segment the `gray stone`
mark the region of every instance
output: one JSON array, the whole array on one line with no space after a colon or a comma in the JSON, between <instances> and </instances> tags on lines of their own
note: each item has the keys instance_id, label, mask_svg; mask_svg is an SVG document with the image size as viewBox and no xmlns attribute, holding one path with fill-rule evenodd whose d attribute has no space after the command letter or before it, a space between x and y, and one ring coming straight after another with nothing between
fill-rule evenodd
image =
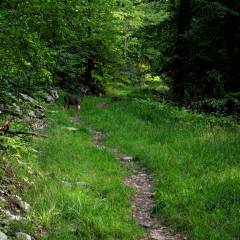
<instances>
[{"instance_id":1,"label":"gray stone","mask_svg":"<svg viewBox=\"0 0 240 240\"><path fill-rule=\"evenodd\" d=\"M45 95L44 93L44 98L47 102L51 102L54 101L54 98L50 95L46 93Z\"/></svg>"},{"instance_id":2,"label":"gray stone","mask_svg":"<svg viewBox=\"0 0 240 240\"><path fill-rule=\"evenodd\" d=\"M55 101L59 98L58 91L55 89L50 89L46 92L48 93L43 94L45 95L43 96L46 101L50 102Z\"/></svg>"},{"instance_id":3,"label":"gray stone","mask_svg":"<svg viewBox=\"0 0 240 240\"><path fill-rule=\"evenodd\" d=\"M17 239L26 240L32 240L32 237L29 235L25 233L21 232L18 232L15 234Z\"/></svg>"},{"instance_id":4,"label":"gray stone","mask_svg":"<svg viewBox=\"0 0 240 240\"><path fill-rule=\"evenodd\" d=\"M73 131L78 131L78 129L73 127L63 127L66 129L69 131L75 132Z\"/></svg>"},{"instance_id":5,"label":"gray stone","mask_svg":"<svg viewBox=\"0 0 240 240\"><path fill-rule=\"evenodd\" d=\"M21 93L19 94L22 99L22 100L30 102L32 105L40 111L44 111L44 107L40 105L38 101L35 99L31 97L26 94Z\"/></svg>"},{"instance_id":6,"label":"gray stone","mask_svg":"<svg viewBox=\"0 0 240 240\"><path fill-rule=\"evenodd\" d=\"M6 234L1 231L0 232L0 240L7 240L8 238Z\"/></svg>"},{"instance_id":7,"label":"gray stone","mask_svg":"<svg viewBox=\"0 0 240 240\"><path fill-rule=\"evenodd\" d=\"M15 215L13 214L8 210L3 209L1 210L6 216L7 217L9 218L7 219L14 221L18 221L25 220L25 218L19 215Z\"/></svg>"},{"instance_id":8,"label":"gray stone","mask_svg":"<svg viewBox=\"0 0 240 240\"><path fill-rule=\"evenodd\" d=\"M5 203L6 201L6 199L1 196L0 197L0 201Z\"/></svg>"},{"instance_id":9,"label":"gray stone","mask_svg":"<svg viewBox=\"0 0 240 240\"><path fill-rule=\"evenodd\" d=\"M27 202L23 201L20 197L16 195L14 199L15 203L17 204L19 208L26 212L30 210L30 206Z\"/></svg>"},{"instance_id":10,"label":"gray stone","mask_svg":"<svg viewBox=\"0 0 240 240\"><path fill-rule=\"evenodd\" d=\"M122 160L125 161L132 161L133 159L133 157L129 156L126 156L122 157Z\"/></svg>"},{"instance_id":11,"label":"gray stone","mask_svg":"<svg viewBox=\"0 0 240 240\"><path fill-rule=\"evenodd\" d=\"M22 111L20 107L21 106L19 106L15 103L13 103L12 106L9 106L10 110L11 110L21 115L22 115Z\"/></svg>"},{"instance_id":12,"label":"gray stone","mask_svg":"<svg viewBox=\"0 0 240 240\"><path fill-rule=\"evenodd\" d=\"M4 110L5 107L4 104L0 104L0 110Z\"/></svg>"},{"instance_id":13,"label":"gray stone","mask_svg":"<svg viewBox=\"0 0 240 240\"><path fill-rule=\"evenodd\" d=\"M33 104L35 105L39 105L39 103L33 98L28 95L20 93L19 95L20 95L23 100L28 101Z\"/></svg>"},{"instance_id":14,"label":"gray stone","mask_svg":"<svg viewBox=\"0 0 240 240\"><path fill-rule=\"evenodd\" d=\"M34 130L39 130L44 128L45 126L46 128L47 123L44 121L46 120L35 118L34 121L30 122L31 128Z\"/></svg>"},{"instance_id":15,"label":"gray stone","mask_svg":"<svg viewBox=\"0 0 240 240\"><path fill-rule=\"evenodd\" d=\"M51 96L52 96L54 100L57 100L59 98L58 91L55 89L49 89L48 91Z\"/></svg>"},{"instance_id":16,"label":"gray stone","mask_svg":"<svg viewBox=\"0 0 240 240\"><path fill-rule=\"evenodd\" d=\"M34 111L30 110L29 109L26 113L29 117L36 118L37 117Z\"/></svg>"},{"instance_id":17,"label":"gray stone","mask_svg":"<svg viewBox=\"0 0 240 240\"><path fill-rule=\"evenodd\" d=\"M44 110L39 110L41 111L37 110L35 112L36 117L41 119L45 117L45 115Z\"/></svg>"},{"instance_id":18,"label":"gray stone","mask_svg":"<svg viewBox=\"0 0 240 240\"><path fill-rule=\"evenodd\" d=\"M15 102L16 102L19 100L15 97L17 96L12 95L14 94L8 93L7 94L9 99L10 99Z\"/></svg>"}]
</instances>

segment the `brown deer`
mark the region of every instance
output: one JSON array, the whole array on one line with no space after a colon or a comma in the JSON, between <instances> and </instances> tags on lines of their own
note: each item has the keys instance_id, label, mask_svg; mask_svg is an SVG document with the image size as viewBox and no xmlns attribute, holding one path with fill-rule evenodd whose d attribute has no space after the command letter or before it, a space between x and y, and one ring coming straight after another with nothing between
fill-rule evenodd
<instances>
[{"instance_id":1,"label":"brown deer","mask_svg":"<svg viewBox=\"0 0 240 240\"><path fill-rule=\"evenodd\" d=\"M65 95L64 100L64 107L68 109L69 109L70 105L71 105L75 106L76 112L79 113L80 111L81 104L85 95L88 90L88 88L86 87L82 87L81 92L81 94L80 95L76 95L70 94Z\"/></svg>"}]
</instances>

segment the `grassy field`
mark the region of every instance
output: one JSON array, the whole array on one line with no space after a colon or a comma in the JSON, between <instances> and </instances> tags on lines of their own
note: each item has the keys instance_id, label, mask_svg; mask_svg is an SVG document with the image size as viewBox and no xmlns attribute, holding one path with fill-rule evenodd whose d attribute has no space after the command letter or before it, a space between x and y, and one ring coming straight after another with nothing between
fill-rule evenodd
<instances>
[{"instance_id":1,"label":"grassy field","mask_svg":"<svg viewBox=\"0 0 240 240\"><path fill-rule=\"evenodd\" d=\"M238 127L223 119L219 120L213 117L207 117L199 114L195 114L163 104L150 101L140 100L113 102L108 98L97 98L91 97L85 99L80 118L83 125L89 125L107 133L106 142L109 146L117 147L123 151L134 156L137 161L154 173L156 181L156 203L154 211L168 224L187 233L193 239L203 240L210 239L222 239L226 240L240 239L240 146L240 132Z\"/></svg>"},{"instance_id":2,"label":"grassy field","mask_svg":"<svg viewBox=\"0 0 240 240\"><path fill-rule=\"evenodd\" d=\"M127 173L121 164L109 153L102 149L96 148L91 142L91 135L88 130L89 126L106 132L105 140L107 145L118 148L123 152L133 156L137 162L153 173L156 181L155 189L156 195L154 213L160 216L161 220L174 228L186 233L193 240L219 239L223 240L240 240L240 147L240 131L238 126L225 119L219 119L191 113L183 109L181 110L166 104L140 99L127 99L115 102L109 98L85 97L79 117L73 110L67 111L60 106L53 106L49 109L57 112L49 114L49 126L45 131L49 138L34 140L33 147L37 150L36 157L32 154L30 158L24 160L26 165L31 167L34 171L27 177L35 183L22 196L31 204L33 211L29 212L31 221L17 223L11 227L13 232L20 230L29 233L47 233L43 239L56 240L54 239L108 240L112 239L131 240L141 239L143 231L131 217L131 190L122 183ZM79 124L71 122L71 117L78 118ZM76 127L77 131L68 131L65 127Z\"/></svg>"},{"instance_id":3,"label":"grassy field","mask_svg":"<svg viewBox=\"0 0 240 240\"><path fill-rule=\"evenodd\" d=\"M50 116L50 124L46 131L49 138L35 141L35 147L38 151L37 165L43 176L36 179L35 187L25 193L25 198L31 204L34 211L33 219L37 219L38 224L42 229L48 233L43 239L58 240L85 239L107 240L124 239L129 240L138 239L142 236L143 232L141 228L137 226L131 215L131 190L123 184L123 179L127 175L121 164L109 153L102 149L96 148L91 142L91 136L87 129L81 125L76 125L70 122L70 116L72 112L67 112L62 109L54 107L58 112ZM65 127L75 127L79 129L73 132L66 130ZM36 159L29 159L29 161L36 161Z\"/></svg>"}]
</instances>

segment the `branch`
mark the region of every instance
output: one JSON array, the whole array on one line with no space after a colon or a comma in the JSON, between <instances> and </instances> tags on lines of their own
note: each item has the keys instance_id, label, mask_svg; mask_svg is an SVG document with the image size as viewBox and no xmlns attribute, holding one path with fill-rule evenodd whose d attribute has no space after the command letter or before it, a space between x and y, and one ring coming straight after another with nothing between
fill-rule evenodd
<instances>
[{"instance_id":1,"label":"branch","mask_svg":"<svg viewBox=\"0 0 240 240\"><path fill-rule=\"evenodd\" d=\"M4 132L5 134L16 135L25 135L29 136L42 137L47 138L47 136L45 135L34 132L17 131L9 131L11 130L6 131L2 129L0 129L0 131Z\"/></svg>"}]
</instances>

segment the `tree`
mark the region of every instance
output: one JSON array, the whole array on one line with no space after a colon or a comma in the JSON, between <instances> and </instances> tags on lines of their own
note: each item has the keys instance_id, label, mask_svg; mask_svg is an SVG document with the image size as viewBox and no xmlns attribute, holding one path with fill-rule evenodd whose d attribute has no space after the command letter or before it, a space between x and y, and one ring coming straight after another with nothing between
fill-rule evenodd
<instances>
[{"instance_id":1,"label":"tree","mask_svg":"<svg viewBox=\"0 0 240 240\"><path fill-rule=\"evenodd\" d=\"M177 19L177 30L176 43L173 64L175 71L174 69L173 80L173 84L172 89L174 97L179 100L183 100L185 96L185 90L184 86L186 82L186 74L185 74L188 70L187 66L188 66L189 51L190 51L188 44L188 41L185 35L190 29L191 23L191 0L180 0L178 8Z\"/></svg>"}]
</instances>

